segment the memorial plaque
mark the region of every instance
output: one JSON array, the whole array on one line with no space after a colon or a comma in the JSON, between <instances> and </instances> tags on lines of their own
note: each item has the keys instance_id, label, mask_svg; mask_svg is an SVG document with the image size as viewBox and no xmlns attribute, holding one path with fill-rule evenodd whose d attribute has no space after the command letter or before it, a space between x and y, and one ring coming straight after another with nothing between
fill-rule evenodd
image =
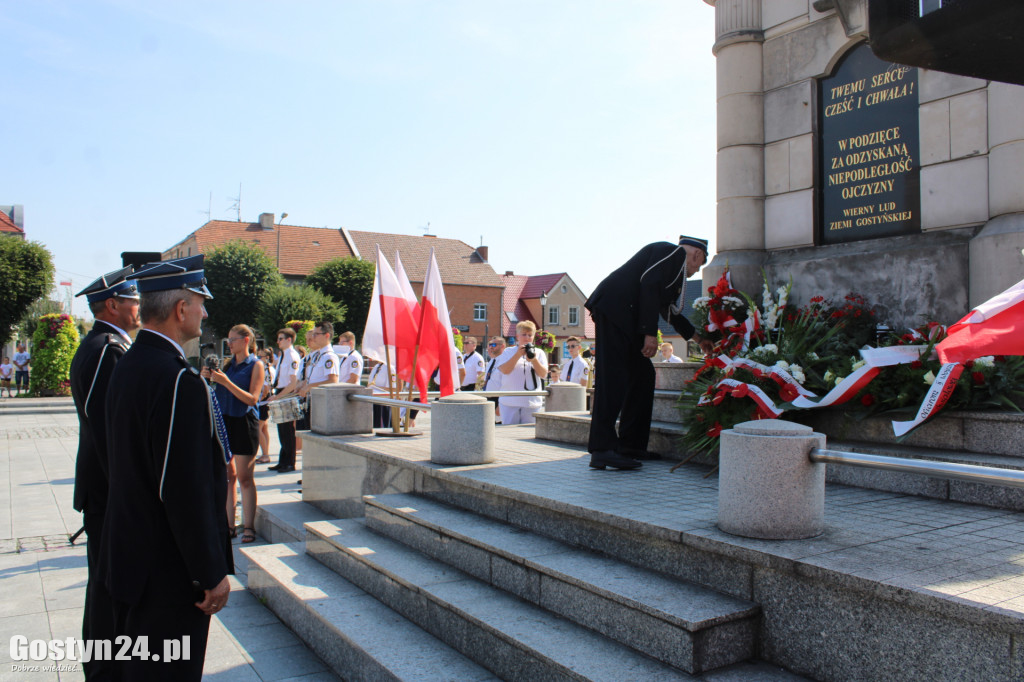
<instances>
[{"instance_id":1,"label":"memorial plaque","mask_svg":"<svg viewBox=\"0 0 1024 682\"><path fill-rule=\"evenodd\" d=\"M819 188L820 244L830 244L916 233L920 231L919 125L918 120L918 69L879 60L867 45L861 45L845 56L832 76L819 80Z\"/></svg>"}]
</instances>

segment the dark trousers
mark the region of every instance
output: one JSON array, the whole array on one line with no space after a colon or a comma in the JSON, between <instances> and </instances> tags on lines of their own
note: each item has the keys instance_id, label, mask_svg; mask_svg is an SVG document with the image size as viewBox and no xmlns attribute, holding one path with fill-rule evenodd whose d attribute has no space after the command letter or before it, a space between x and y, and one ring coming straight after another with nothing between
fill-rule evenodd
<instances>
[{"instance_id":1,"label":"dark trousers","mask_svg":"<svg viewBox=\"0 0 1024 682\"><path fill-rule=\"evenodd\" d=\"M139 636L147 636L151 658L147 660L132 659L127 661L116 661L115 679L127 682L154 682L161 681L174 682L201 681L208 637L210 618L204 614L189 600L170 606L149 594L154 590L159 590L159 586L151 585L147 589L139 603L131 605L115 601L115 612L118 635L127 635L134 644ZM163 661L165 640L177 640L183 646L183 636L189 636L189 660ZM151 660L154 653L159 655L162 660ZM195 601L201 601L201 595L196 595Z\"/></svg>"},{"instance_id":2,"label":"dark trousers","mask_svg":"<svg viewBox=\"0 0 1024 682\"><path fill-rule=\"evenodd\" d=\"M277 430L281 448L279 454L278 465L285 466L294 466L296 457L296 425L294 421L277 423Z\"/></svg>"},{"instance_id":3,"label":"dark trousers","mask_svg":"<svg viewBox=\"0 0 1024 682\"><path fill-rule=\"evenodd\" d=\"M100 552L103 522L104 516L103 512L84 513L84 524L87 535L87 555L88 575L83 622L83 640L114 640L115 631L114 604L102 580L98 577L97 568ZM113 662L92 660L83 664L83 669L87 680L113 680Z\"/></svg>"},{"instance_id":4,"label":"dark trousers","mask_svg":"<svg viewBox=\"0 0 1024 682\"><path fill-rule=\"evenodd\" d=\"M596 380L588 448L590 452L628 448L646 450L649 439L654 397L655 371L651 360L641 354L644 338L642 334L628 334L619 329L600 313L593 315L596 326L596 342L601 351L596 360ZM620 425L616 434L616 419Z\"/></svg>"},{"instance_id":5,"label":"dark trousers","mask_svg":"<svg viewBox=\"0 0 1024 682\"><path fill-rule=\"evenodd\" d=\"M391 412L392 408L389 406L373 404L373 428L391 428Z\"/></svg>"}]
</instances>

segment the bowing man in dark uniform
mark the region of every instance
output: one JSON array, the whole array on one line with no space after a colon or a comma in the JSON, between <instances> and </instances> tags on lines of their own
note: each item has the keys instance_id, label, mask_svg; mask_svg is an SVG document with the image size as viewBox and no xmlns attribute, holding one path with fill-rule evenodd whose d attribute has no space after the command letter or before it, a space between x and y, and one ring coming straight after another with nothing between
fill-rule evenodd
<instances>
[{"instance_id":1,"label":"bowing man in dark uniform","mask_svg":"<svg viewBox=\"0 0 1024 682\"><path fill-rule=\"evenodd\" d=\"M596 324L596 343L602 347L602 353L597 357L595 370L597 377L588 447L591 456L590 467L597 468L637 469L643 465L640 459L655 459L661 456L647 451L653 407L655 371L651 361L657 351L658 317L663 316L685 339L694 338L707 352L712 344L699 335L683 313L685 281L702 267L707 258L707 240L682 236L677 246L664 241L647 245L600 283L585 304ZM616 419L620 426L616 434Z\"/></svg>"},{"instance_id":2,"label":"bowing man in dark uniform","mask_svg":"<svg viewBox=\"0 0 1024 682\"><path fill-rule=\"evenodd\" d=\"M189 638L190 659L173 662L133 659L117 662L120 680L201 680L210 618L226 605L230 589L228 574L233 572L231 545L223 519L227 492L226 435L218 426L209 388L185 358L183 344L200 336L208 291L202 269L202 256L145 265L135 275L141 298L142 329L114 371L107 401L107 421L110 493L104 528L101 569L114 602L118 636L148 637L149 652L163 655L164 640Z\"/></svg>"},{"instance_id":3,"label":"bowing man in dark uniform","mask_svg":"<svg viewBox=\"0 0 1024 682\"><path fill-rule=\"evenodd\" d=\"M83 513L88 542L87 547L88 577L83 623L83 639L114 640L114 614L111 599L97 571L108 492L108 472L106 426L106 399L111 375L115 366L132 344L128 333L139 328L139 295L134 281L129 279L134 269L129 266L104 275L76 295L86 297L95 322L91 330L82 341L72 361L70 373L71 389L79 420L79 443L77 456L73 505L75 510ZM110 662L93 660L82 664L87 680L112 680L112 666Z\"/></svg>"}]
</instances>

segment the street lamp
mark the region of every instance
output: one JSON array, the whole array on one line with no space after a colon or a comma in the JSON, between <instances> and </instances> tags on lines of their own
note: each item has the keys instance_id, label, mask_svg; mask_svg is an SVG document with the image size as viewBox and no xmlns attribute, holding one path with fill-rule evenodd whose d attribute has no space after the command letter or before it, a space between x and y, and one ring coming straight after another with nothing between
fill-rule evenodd
<instances>
[{"instance_id":1,"label":"street lamp","mask_svg":"<svg viewBox=\"0 0 1024 682\"><path fill-rule=\"evenodd\" d=\"M542 321L541 328L542 330L546 328L546 306L548 299L547 293L543 291L539 298L540 303L542 307Z\"/></svg>"}]
</instances>

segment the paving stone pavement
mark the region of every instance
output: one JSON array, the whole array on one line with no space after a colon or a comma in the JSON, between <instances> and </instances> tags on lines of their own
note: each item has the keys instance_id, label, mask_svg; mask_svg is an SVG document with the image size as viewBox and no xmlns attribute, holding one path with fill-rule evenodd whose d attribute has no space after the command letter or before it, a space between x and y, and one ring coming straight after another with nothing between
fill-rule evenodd
<instances>
[{"instance_id":1,"label":"paving stone pavement","mask_svg":"<svg viewBox=\"0 0 1024 682\"><path fill-rule=\"evenodd\" d=\"M58 672L30 672L16 670L10 654L10 637L17 635L46 640L81 636L81 620L87 574L84 534L72 547L67 538L81 527L81 516L71 508L78 434L77 418L70 398L33 399L0 399L0 681L82 680L81 666L74 664ZM240 540L235 541L236 574L228 607L212 620L203 679L219 682L278 681L335 682L339 679L269 610L245 589L245 559L238 550ZM257 464L257 493L284 492L298 496L301 460L295 473L278 475ZM278 450L275 429L271 428L271 453Z\"/></svg>"}]
</instances>

